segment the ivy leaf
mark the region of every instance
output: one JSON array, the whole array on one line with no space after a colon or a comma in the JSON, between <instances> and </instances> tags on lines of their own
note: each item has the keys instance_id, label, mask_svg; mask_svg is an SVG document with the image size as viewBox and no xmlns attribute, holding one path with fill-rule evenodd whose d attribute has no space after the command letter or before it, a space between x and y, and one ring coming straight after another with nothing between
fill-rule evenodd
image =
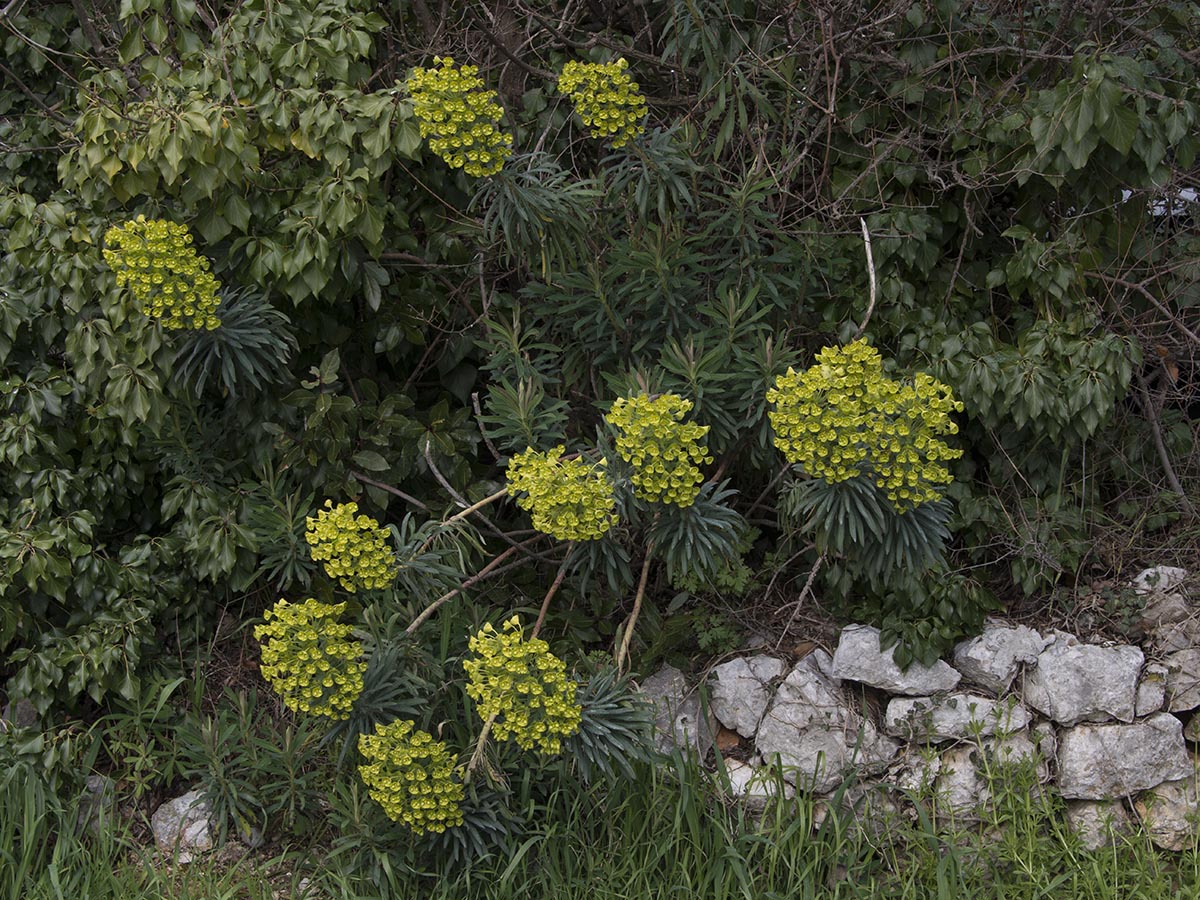
<instances>
[{"instance_id":1,"label":"ivy leaf","mask_svg":"<svg viewBox=\"0 0 1200 900\"><path fill-rule=\"evenodd\" d=\"M1139 125L1139 119L1135 111L1125 106L1118 106L1113 108L1109 117L1102 130L1102 134L1106 142L1114 149L1123 155L1128 154L1130 150Z\"/></svg>"}]
</instances>

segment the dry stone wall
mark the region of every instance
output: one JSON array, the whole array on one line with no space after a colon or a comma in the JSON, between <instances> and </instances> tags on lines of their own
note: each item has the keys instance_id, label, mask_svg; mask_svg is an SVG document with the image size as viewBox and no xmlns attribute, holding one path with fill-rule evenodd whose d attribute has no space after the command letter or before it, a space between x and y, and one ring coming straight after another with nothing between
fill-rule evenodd
<instances>
[{"instance_id":1,"label":"dry stone wall","mask_svg":"<svg viewBox=\"0 0 1200 900\"><path fill-rule=\"evenodd\" d=\"M1200 808L1200 610L1184 592L1186 571L1160 566L1141 573L1130 585L1144 597L1143 645L1090 643L1061 630L1045 634L1024 626L993 619L980 635L955 647L952 661L901 669L879 643L879 630L862 624L844 628L832 656L820 648L795 661L760 652L720 664L708 674L704 693L675 670L664 670L642 686L658 707L659 749L679 747L704 755L721 728L739 737L725 764L733 793L760 803L778 792L781 771L784 790L825 795L851 780L857 787L837 793L841 800L875 794L878 804L895 808L911 790L930 794L942 812L970 822L989 800L987 772L996 772L995 762L1030 763L1038 781L1067 800L1067 818L1087 846L1098 847L1139 826L1162 848L1178 850L1192 841Z\"/></svg>"}]
</instances>

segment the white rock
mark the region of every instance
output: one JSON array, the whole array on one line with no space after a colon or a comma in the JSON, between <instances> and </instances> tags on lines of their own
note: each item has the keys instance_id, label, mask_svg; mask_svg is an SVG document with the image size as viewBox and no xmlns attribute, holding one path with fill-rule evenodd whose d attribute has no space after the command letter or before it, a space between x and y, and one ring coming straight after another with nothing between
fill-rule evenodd
<instances>
[{"instance_id":1,"label":"white rock","mask_svg":"<svg viewBox=\"0 0 1200 900\"><path fill-rule=\"evenodd\" d=\"M1025 730L983 739L982 744L984 751L992 762L1004 765L1026 764L1031 763L1035 764L1037 777L1040 782L1048 781L1050 776L1047 758L1037 742Z\"/></svg>"},{"instance_id":2,"label":"white rock","mask_svg":"<svg viewBox=\"0 0 1200 900\"><path fill-rule=\"evenodd\" d=\"M1120 801L1071 801L1066 804L1066 816L1069 824L1084 848L1093 851L1112 846L1116 843L1116 839L1133 831L1133 821Z\"/></svg>"},{"instance_id":3,"label":"white rock","mask_svg":"<svg viewBox=\"0 0 1200 900\"><path fill-rule=\"evenodd\" d=\"M1131 585L1138 594L1143 595L1155 592L1164 594L1169 592L1182 583L1188 576L1187 570L1178 567L1166 566L1158 566L1143 570L1132 580Z\"/></svg>"},{"instance_id":4,"label":"white rock","mask_svg":"<svg viewBox=\"0 0 1200 900\"><path fill-rule=\"evenodd\" d=\"M1185 779L1163 783L1139 796L1135 803L1135 808L1146 830L1155 844L1163 849L1177 852L1194 845L1197 839L1197 816L1200 811L1200 795L1196 777L1194 773Z\"/></svg>"},{"instance_id":5,"label":"white rock","mask_svg":"<svg viewBox=\"0 0 1200 900\"><path fill-rule=\"evenodd\" d=\"M1056 760L1058 744L1057 733L1052 723L1043 721L1034 724L1030 734L1031 738L1035 743L1043 759L1049 761Z\"/></svg>"},{"instance_id":6,"label":"white rock","mask_svg":"<svg viewBox=\"0 0 1200 900\"><path fill-rule=\"evenodd\" d=\"M766 761L778 760L784 768L784 777L799 788L820 793L833 789L852 768L859 766L869 769L880 767L894 756L898 745L877 732L874 726L846 704L837 681L828 675L829 656L821 650L816 650L797 664L779 687L758 728L755 743L759 755Z\"/></svg>"},{"instance_id":7,"label":"white rock","mask_svg":"<svg viewBox=\"0 0 1200 900\"><path fill-rule=\"evenodd\" d=\"M1157 663L1148 663L1143 671L1136 694L1135 711L1137 717L1142 717L1161 710L1165 701L1167 670L1165 666Z\"/></svg>"},{"instance_id":8,"label":"white rock","mask_svg":"<svg viewBox=\"0 0 1200 900\"><path fill-rule=\"evenodd\" d=\"M1182 779L1191 774L1191 764L1186 751L1180 721L1169 714L1159 713L1132 725L1084 725L1062 730L1058 750L1058 788L1064 798L1096 800L1122 798L1155 787L1163 782Z\"/></svg>"},{"instance_id":9,"label":"white rock","mask_svg":"<svg viewBox=\"0 0 1200 900\"><path fill-rule=\"evenodd\" d=\"M1168 711L1173 712L1188 711L1200 706L1200 649L1191 648L1172 653L1163 660L1167 670L1166 681L1166 698Z\"/></svg>"},{"instance_id":10,"label":"white rock","mask_svg":"<svg viewBox=\"0 0 1200 900\"><path fill-rule=\"evenodd\" d=\"M654 744L658 752L669 755L677 748L703 757L711 747L716 733L715 717L702 711L698 693L690 688L683 673L674 667L666 666L643 682L640 687L641 695L651 701L655 708Z\"/></svg>"},{"instance_id":11,"label":"white rock","mask_svg":"<svg viewBox=\"0 0 1200 900\"><path fill-rule=\"evenodd\" d=\"M941 767L941 757L937 755L930 755L927 750L906 753L897 764L890 768L885 780L903 791L907 791L920 796L927 796L933 789Z\"/></svg>"},{"instance_id":12,"label":"white rock","mask_svg":"<svg viewBox=\"0 0 1200 900\"><path fill-rule=\"evenodd\" d=\"M955 693L937 698L893 698L887 705L884 728L888 734L910 740L939 741L1023 730L1032 721L1029 712L1012 698L1002 701L965 693Z\"/></svg>"},{"instance_id":13,"label":"white rock","mask_svg":"<svg viewBox=\"0 0 1200 900\"><path fill-rule=\"evenodd\" d=\"M210 804L198 789L162 804L152 816L151 824L157 847L166 854L177 854L176 858L179 863L188 863L198 854L212 849L217 827Z\"/></svg>"},{"instance_id":14,"label":"white rock","mask_svg":"<svg viewBox=\"0 0 1200 900\"><path fill-rule=\"evenodd\" d=\"M1112 718L1128 723L1134 719L1137 682L1145 658L1140 648L1128 645L1106 647L1079 643L1077 638L1064 632L1057 632L1052 643L1039 654L1035 668L1027 672L1024 678L1024 699L1033 708L1061 724L1072 725L1084 721L1105 721Z\"/></svg>"},{"instance_id":15,"label":"white rock","mask_svg":"<svg viewBox=\"0 0 1200 900\"><path fill-rule=\"evenodd\" d=\"M938 775L936 781L936 803L939 810L960 822L978 820L980 808L990 800L991 794L987 781L980 773L975 761L979 748L969 745L962 745L948 750L941 755Z\"/></svg>"},{"instance_id":16,"label":"white rock","mask_svg":"<svg viewBox=\"0 0 1200 900\"><path fill-rule=\"evenodd\" d=\"M762 808L779 794L779 782L769 768L760 768L752 763L735 760L724 760L724 765L730 784L730 789L733 796L743 799L752 807ZM785 781L782 785L783 789L782 795L786 800L795 797L795 788Z\"/></svg>"},{"instance_id":17,"label":"white rock","mask_svg":"<svg viewBox=\"0 0 1200 900\"><path fill-rule=\"evenodd\" d=\"M1160 654L1167 654L1196 648L1200 646L1200 620L1192 617L1183 621L1171 622L1149 628L1152 647Z\"/></svg>"},{"instance_id":18,"label":"white rock","mask_svg":"<svg viewBox=\"0 0 1200 900\"><path fill-rule=\"evenodd\" d=\"M896 694L920 696L952 690L961 678L960 673L940 659L930 668L915 662L903 672L893 659L894 647L882 652L879 643L880 630L869 626L851 625L843 629L833 658L832 673L838 678L858 681Z\"/></svg>"},{"instance_id":19,"label":"white rock","mask_svg":"<svg viewBox=\"0 0 1200 900\"><path fill-rule=\"evenodd\" d=\"M981 634L956 646L953 655L954 664L966 680L999 695L1007 691L1015 677L1023 666L1035 663L1039 653L1053 640L1025 626L1007 624L992 620Z\"/></svg>"},{"instance_id":20,"label":"white rock","mask_svg":"<svg viewBox=\"0 0 1200 900\"><path fill-rule=\"evenodd\" d=\"M713 672L714 678L711 688L711 709L722 725L748 738L753 738L771 697L771 682L783 674L785 667L783 661L773 657L762 655L748 658L738 658L716 667Z\"/></svg>"}]
</instances>

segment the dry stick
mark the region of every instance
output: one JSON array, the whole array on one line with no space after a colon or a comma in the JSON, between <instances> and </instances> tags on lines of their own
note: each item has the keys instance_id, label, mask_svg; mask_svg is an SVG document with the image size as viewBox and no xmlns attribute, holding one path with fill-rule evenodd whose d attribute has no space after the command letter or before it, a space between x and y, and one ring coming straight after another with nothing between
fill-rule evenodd
<instances>
[{"instance_id":1,"label":"dry stick","mask_svg":"<svg viewBox=\"0 0 1200 900\"><path fill-rule=\"evenodd\" d=\"M815 562L803 588L798 598L792 604L795 608L775 647L778 650L799 614L821 567L825 560L826 556L823 552Z\"/></svg>"},{"instance_id":2,"label":"dry stick","mask_svg":"<svg viewBox=\"0 0 1200 900\"><path fill-rule=\"evenodd\" d=\"M424 511L428 511L428 507L423 503L417 499L395 487L371 478L362 473L355 471L351 471L350 476L364 483L385 491L399 497L409 503Z\"/></svg>"},{"instance_id":3,"label":"dry stick","mask_svg":"<svg viewBox=\"0 0 1200 900\"><path fill-rule=\"evenodd\" d=\"M652 555L653 545L647 545L647 550L635 597L634 606L629 618L616 659L618 673L622 673L624 669L624 663L627 657L634 630L640 611L646 588Z\"/></svg>"},{"instance_id":4,"label":"dry stick","mask_svg":"<svg viewBox=\"0 0 1200 900\"><path fill-rule=\"evenodd\" d=\"M471 757L466 768L466 778L469 779L474 770L483 759L483 753L486 742L495 721L498 716L498 712L490 715L484 724Z\"/></svg>"},{"instance_id":5,"label":"dry stick","mask_svg":"<svg viewBox=\"0 0 1200 900\"><path fill-rule=\"evenodd\" d=\"M856 332L854 340L859 339L864 333L873 312L876 302L877 291L875 270L872 251L871 239L865 219L860 217L860 222L865 245L869 278L869 304L863 321Z\"/></svg>"},{"instance_id":6,"label":"dry stick","mask_svg":"<svg viewBox=\"0 0 1200 900\"><path fill-rule=\"evenodd\" d=\"M478 392L473 392L471 395L472 404L478 426L483 440L488 449L492 454L495 462L499 463L502 457L489 437L484 427L482 411Z\"/></svg>"},{"instance_id":7,"label":"dry stick","mask_svg":"<svg viewBox=\"0 0 1200 900\"><path fill-rule=\"evenodd\" d=\"M1157 410L1150 396L1148 386L1144 377L1139 372L1136 376L1139 389L1140 397L1145 413L1151 427L1153 439L1168 482L1175 493L1180 497L1185 508L1193 518L1197 515L1196 510L1174 471L1164 440Z\"/></svg>"},{"instance_id":8,"label":"dry stick","mask_svg":"<svg viewBox=\"0 0 1200 900\"><path fill-rule=\"evenodd\" d=\"M475 504L471 504L449 483L433 461L431 450L431 439L427 439L425 444L424 457L430 470L438 482L451 496L456 503L463 507L462 511L443 524L450 524L468 515L477 514L491 532L503 541L513 547L521 547L478 510L505 495L508 491L502 490ZM541 555L529 554L542 559Z\"/></svg>"},{"instance_id":9,"label":"dry stick","mask_svg":"<svg viewBox=\"0 0 1200 900\"><path fill-rule=\"evenodd\" d=\"M426 607L406 629L406 634L412 634L444 604L466 590L493 574L503 562L517 552L521 546L511 547L500 554L475 575L465 581L458 587L443 595Z\"/></svg>"},{"instance_id":10,"label":"dry stick","mask_svg":"<svg viewBox=\"0 0 1200 900\"><path fill-rule=\"evenodd\" d=\"M534 626L531 633L531 639L537 637L544 623L551 600L557 592L563 581L576 544L572 541L568 543L566 553L553 582L544 599Z\"/></svg>"}]
</instances>

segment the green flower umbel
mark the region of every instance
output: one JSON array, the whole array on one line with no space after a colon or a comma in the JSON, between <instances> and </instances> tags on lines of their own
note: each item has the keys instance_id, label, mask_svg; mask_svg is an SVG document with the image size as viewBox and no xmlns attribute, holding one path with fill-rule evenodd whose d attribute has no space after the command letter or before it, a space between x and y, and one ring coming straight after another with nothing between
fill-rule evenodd
<instances>
[{"instance_id":1,"label":"green flower umbel","mask_svg":"<svg viewBox=\"0 0 1200 900\"><path fill-rule=\"evenodd\" d=\"M605 419L617 429L616 449L623 460L633 467L632 481L638 497L647 501L687 507L692 505L704 480L699 465L713 462L706 446L699 443L708 433L710 427L684 421L684 417L692 408L692 402L674 394L665 394L653 399L644 394L631 398L620 398L614 402Z\"/></svg>"},{"instance_id":2,"label":"green flower umbel","mask_svg":"<svg viewBox=\"0 0 1200 900\"><path fill-rule=\"evenodd\" d=\"M378 724L373 735L359 735L359 750L368 761L359 766L359 773L371 796L392 820L406 824L415 834L440 833L463 823L461 805L464 795L463 784L456 779L455 759L442 742L436 742L430 734L416 729L412 721L397 720L385 725Z\"/></svg>"},{"instance_id":3,"label":"green flower umbel","mask_svg":"<svg viewBox=\"0 0 1200 900\"><path fill-rule=\"evenodd\" d=\"M164 220L148 220L142 215L135 219L109 229L105 235L104 259L115 273L118 286L128 286L144 315L161 320L164 327L170 329L216 329L221 322L215 314L220 302L218 295L219 283L209 270L209 260L197 253L192 245L192 237L186 226Z\"/></svg>"},{"instance_id":4,"label":"green flower umbel","mask_svg":"<svg viewBox=\"0 0 1200 900\"><path fill-rule=\"evenodd\" d=\"M511 137L499 129L503 111L496 101L496 92L485 89L477 67L467 65L456 67L451 57L435 57L435 69L415 68L406 83L422 137L429 139L429 148L453 168L460 168L472 176L488 176L499 172L512 151Z\"/></svg>"},{"instance_id":5,"label":"green flower umbel","mask_svg":"<svg viewBox=\"0 0 1200 900\"><path fill-rule=\"evenodd\" d=\"M515 497L518 506L531 513L534 528L560 540L585 541L601 538L617 521L613 489L601 464L592 465L580 458L561 459L566 447L559 446L545 453L529 448L512 458L507 469L508 493Z\"/></svg>"},{"instance_id":6,"label":"green flower umbel","mask_svg":"<svg viewBox=\"0 0 1200 900\"><path fill-rule=\"evenodd\" d=\"M632 81L623 58L605 64L570 61L564 65L558 81L558 91L570 97L577 113L593 138L609 139L614 148L620 148L642 132L644 120L648 112L646 102L636 82Z\"/></svg>"},{"instance_id":7,"label":"green flower umbel","mask_svg":"<svg viewBox=\"0 0 1200 900\"><path fill-rule=\"evenodd\" d=\"M813 366L799 374L790 368L765 395L775 408L769 413L775 444L789 462L800 465L809 475L832 484L867 474L901 513L942 496L940 488L954 480L944 462L960 457L963 451L950 448L940 437L958 433L950 414L963 408L954 398L950 388L926 374L918 374L911 383L898 382L884 375L881 356L861 339L843 347L824 347Z\"/></svg>"},{"instance_id":8,"label":"green flower umbel","mask_svg":"<svg viewBox=\"0 0 1200 900\"><path fill-rule=\"evenodd\" d=\"M357 503L344 503L334 507L329 499L325 501L325 510L319 510L316 518L308 517L306 537L313 560L321 562L330 577L338 579L343 588L352 593L360 589L382 589L391 584L395 574L395 558L388 544L389 532L371 517L357 514Z\"/></svg>"},{"instance_id":9,"label":"green flower umbel","mask_svg":"<svg viewBox=\"0 0 1200 900\"><path fill-rule=\"evenodd\" d=\"M535 638L526 640L518 618L513 616L498 633L489 622L470 640L469 647L475 657L462 663L469 677L467 693L476 703L481 720L493 722L493 732L499 740L512 739L524 750L537 749L548 755L561 752L561 739L575 733L581 722L581 708L576 699L576 684L567 676L564 663L551 653L546 642Z\"/></svg>"},{"instance_id":10,"label":"green flower umbel","mask_svg":"<svg viewBox=\"0 0 1200 900\"><path fill-rule=\"evenodd\" d=\"M265 611L263 624L254 627L254 635L261 645L261 673L289 708L300 712L326 716L333 719L347 719L354 704L363 689L366 668L361 643L350 638L352 626L336 622L347 604L329 605L310 599L296 605L281 598L273 608Z\"/></svg>"}]
</instances>

